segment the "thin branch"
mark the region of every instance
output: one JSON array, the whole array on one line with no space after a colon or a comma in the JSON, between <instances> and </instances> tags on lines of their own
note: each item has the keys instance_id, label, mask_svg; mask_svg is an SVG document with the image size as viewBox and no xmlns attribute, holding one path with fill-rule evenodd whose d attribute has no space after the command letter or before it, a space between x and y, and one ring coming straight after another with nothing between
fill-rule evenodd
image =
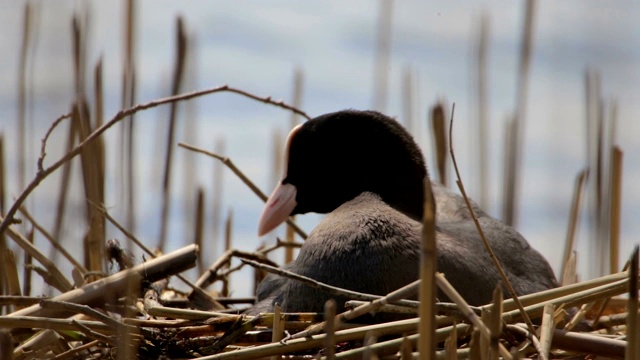
<instances>
[{"instance_id":1,"label":"thin branch","mask_svg":"<svg viewBox=\"0 0 640 360\"><path fill-rule=\"evenodd\" d=\"M305 276L294 273L286 270L249 260L242 259L240 260L256 268L285 277L296 280L315 288L320 289L331 294L341 296L347 297L358 300L371 301L383 298L383 296L362 293L325 284ZM417 308L420 302L408 300L399 300L392 303L399 305L416 308Z\"/></svg>"},{"instance_id":2,"label":"thin branch","mask_svg":"<svg viewBox=\"0 0 640 360\"><path fill-rule=\"evenodd\" d=\"M41 141L41 146L40 155L37 161L37 166L38 172L43 171L43 162L46 155L46 144L49 138L53 131L63 120L71 118L72 113L64 114L57 118L47 131L44 138Z\"/></svg>"},{"instance_id":3,"label":"thin branch","mask_svg":"<svg viewBox=\"0 0 640 360\"><path fill-rule=\"evenodd\" d=\"M179 143L178 146L179 146L192 151L210 156L219 160L224 164L246 184L263 202L267 202L268 196L261 191L242 171L237 168L230 158L222 156L218 154L202 149L196 147L188 144L183 143ZM295 232L304 239L306 239L307 235L295 222L288 218L286 221L288 225L292 227Z\"/></svg>"},{"instance_id":4,"label":"thin branch","mask_svg":"<svg viewBox=\"0 0 640 360\"><path fill-rule=\"evenodd\" d=\"M339 324L351 320L367 313L373 313L389 303L393 302L415 295L422 280L417 280L378 299L370 302L366 302L354 309L343 312L333 317L333 329L338 329ZM304 331L300 332L288 337L283 341L292 340L298 338L306 338L320 333L324 329L329 327L329 317L323 322L311 326Z\"/></svg>"},{"instance_id":5,"label":"thin branch","mask_svg":"<svg viewBox=\"0 0 640 360\"><path fill-rule=\"evenodd\" d=\"M497 270L500 275L504 285L520 311L529 330L533 334L535 334L535 330L529 317L524 310L523 306L513 288L500 264L487 239L470 202L462 182L455 155L452 138L453 128L453 123L455 108L455 103L453 103L450 121L449 134L450 153L457 179L456 182L458 186L473 220L477 230L488 253Z\"/></svg>"},{"instance_id":6,"label":"thin branch","mask_svg":"<svg viewBox=\"0 0 640 360\"><path fill-rule=\"evenodd\" d=\"M258 101L285 109L291 111L304 117L309 120L311 119L305 112L290 105L281 100L272 100L271 97L261 97L242 90L231 87L227 85L223 85L218 87L162 98L121 110L106 123L95 130L80 143L56 162L49 167L38 171L36 175L23 191L8 211L0 224L0 233L3 233L9 225L13 223L15 215L19 207L41 182L60 167L79 154L88 145L94 141L107 130L120 121L127 117L140 111L175 102L187 100L219 92L231 92Z\"/></svg>"},{"instance_id":7,"label":"thin branch","mask_svg":"<svg viewBox=\"0 0 640 360\"><path fill-rule=\"evenodd\" d=\"M62 310L70 312L79 313L93 318L104 323L108 326L114 328L119 332L124 331L127 327L134 328L129 325L124 324L98 311L87 305L73 303L65 301L57 301L49 299L38 302L43 309Z\"/></svg>"},{"instance_id":8,"label":"thin branch","mask_svg":"<svg viewBox=\"0 0 640 360\"><path fill-rule=\"evenodd\" d=\"M92 330L88 327L74 319L70 322L87 336L93 339L115 346L117 343L116 339L97 332Z\"/></svg>"},{"instance_id":9,"label":"thin branch","mask_svg":"<svg viewBox=\"0 0 640 360\"><path fill-rule=\"evenodd\" d=\"M536 352L540 355L544 353L544 349L542 348L540 343L535 335L527 330L526 328L521 327L517 325L510 324L506 324L506 329L510 331L515 332L526 337L531 343L536 350Z\"/></svg>"}]
</instances>

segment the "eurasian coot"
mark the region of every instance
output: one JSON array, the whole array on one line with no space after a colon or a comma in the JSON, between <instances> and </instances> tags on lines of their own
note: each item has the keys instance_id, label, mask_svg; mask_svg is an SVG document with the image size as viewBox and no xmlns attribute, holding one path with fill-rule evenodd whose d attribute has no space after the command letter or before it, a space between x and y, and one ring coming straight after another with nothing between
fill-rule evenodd
<instances>
[{"instance_id":1,"label":"eurasian coot","mask_svg":"<svg viewBox=\"0 0 640 360\"><path fill-rule=\"evenodd\" d=\"M411 136L398 122L378 112L346 110L320 116L292 129L287 142L286 173L268 200L259 224L260 236L270 231L291 215L313 212L328 214L308 236L296 260L286 266L287 270L336 286L366 293L383 295L418 279L421 239L421 222L423 213L424 181L429 177L420 149ZM501 280L486 251L463 199L434 182L432 186L436 201L437 243L437 267L471 305L490 303L493 289ZM557 283L549 264L516 230L489 216L474 203L475 210L484 231L516 292L521 295L555 287ZM270 274L258 287L258 303L250 312L272 311L274 302L279 302L284 312L323 311L325 301L334 296L292 280ZM341 311L346 299L335 298ZM442 294L437 294L442 302L448 299Z\"/></svg>"}]
</instances>

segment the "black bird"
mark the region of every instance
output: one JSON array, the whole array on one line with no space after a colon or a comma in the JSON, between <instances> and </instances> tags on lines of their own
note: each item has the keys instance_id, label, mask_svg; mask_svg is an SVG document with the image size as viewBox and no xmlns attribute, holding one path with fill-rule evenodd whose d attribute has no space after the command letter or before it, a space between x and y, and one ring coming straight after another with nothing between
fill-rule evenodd
<instances>
[{"instance_id":1,"label":"black bird","mask_svg":"<svg viewBox=\"0 0 640 360\"><path fill-rule=\"evenodd\" d=\"M293 129L288 137L286 173L268 200L259 223L259 236L269 232L291 215L313 212L328 214L312 231L301 248L297 259L286 266L287 270L336 286L366 293L384 295L417 279L419 275L419 267L424 190L424 181L428 179L427 169L420 149L411 136L398 122L378 112L346 110L320 116ZM493 290L501 280L486 251L462 197L433 182L432 186L436 202L437 268L471 305L490 303ZM516 230L489 216L473 202L474 209L489 241L517 294L521 295L556 287L557 283L549 264ZM271 311L276 301L285 312L322 312L326 301L332 297L336 299L339 309L343 310L345 300L297 282L270 274L257 288L257 305L248 312ZM439 300L448 301L445 295L438 293Z\"/></svg>"}]
</instances>

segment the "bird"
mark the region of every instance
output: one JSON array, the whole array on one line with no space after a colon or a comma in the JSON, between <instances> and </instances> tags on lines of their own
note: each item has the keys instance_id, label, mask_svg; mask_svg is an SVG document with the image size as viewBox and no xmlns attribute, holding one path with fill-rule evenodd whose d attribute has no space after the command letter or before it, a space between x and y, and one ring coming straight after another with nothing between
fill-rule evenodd
<instances>
[{"instance_id":1,"label":"bird","mask_svg":"<svg viewBox=\"0 0 640 360\"><path fill-rule=\"evenodd\" d=\"M287 139L284 175L268 199L258 224L258 234L262 236L275 228L290 216L312 212L326 215L308 235L296 259L284 267L288 271L331 285L363 293L385 295L419 278L425 181L431 181L436 211L437 271L442 273L470 305L482 305L490 302L494 288L503 282L487 252L464 200L461 196L430 180L422 151L408 131L395 119L376 111L348 109L318 116L292 129ZM516 293L522 295L557 287L558 283L548 261L513 228L490 216L471 200L471 204L487 239ZM347 298L333 295L291 279L270 274L258 286L256 293L257 302L247 313L271 312L277 302L285 312L322 312L326 301L332 298L336 301L338 311L343 311ZM438 292L438 301L449 301L445 294Z\"/></svg>"}]
</instances>

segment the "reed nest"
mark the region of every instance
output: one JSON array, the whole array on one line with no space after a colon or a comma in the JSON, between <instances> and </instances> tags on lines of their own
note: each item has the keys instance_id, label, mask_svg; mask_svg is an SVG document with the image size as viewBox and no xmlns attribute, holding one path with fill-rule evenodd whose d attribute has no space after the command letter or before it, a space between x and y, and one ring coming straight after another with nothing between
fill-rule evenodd
<instances>
[{"instance_id":1,"label":"reed nest","mask_svg":"<svg viewBox=\"0 0 640 360\"><path fill-rule=\"evenodd\" d=\"M419 326L424 320L415 316L421 303L402 299L417 291L420 280L391 294L369 301L352 301L350 310L338 315L329 305L324 313L267 313L256 316L241 315L233 304L247 304L251 299L220 298L195 285L191 293L181 293L171 288L168 279L195 265L199 247L191 245L136 265L126 258L116 242L110 241L112 260L124 267L121 271L50 298L11 296L0 296L1 305L14 305L15 312L0 317L3 359L100 359L123 358L156 359L250 359L285 356L289 358L375 358L418 358ZM559 358L563 359L596 357L607 358L625 358L625 351L632 351L636 335L630 328L635 320L627 310L633 308L634 303L618 297L638 285L637 251L629 270L595 279L520 297L524 312L536 323L533 334L522 321L523 315L512 299L503 300L499 286L493 303L473 309L454 296L456 303L435 303L433 328L428 330L436 344L435 358ZM253 253L231 251L205 273L197 283L218 278L225 272L224 266L234 255L246 259L244 263L272 271L278 268L264 264L266 252L284 244ZM391 312L407 314L408 319L370 325L358 324L358 316L373 312ZM455 294L441 274L435 274L436 284L448 294ZM344 294L346 290L326 288L333 292ZM303 278L315 286L327 286ZM355 298L366 299L371 295L361 294Z\"/></svg>"}]
</instances>

